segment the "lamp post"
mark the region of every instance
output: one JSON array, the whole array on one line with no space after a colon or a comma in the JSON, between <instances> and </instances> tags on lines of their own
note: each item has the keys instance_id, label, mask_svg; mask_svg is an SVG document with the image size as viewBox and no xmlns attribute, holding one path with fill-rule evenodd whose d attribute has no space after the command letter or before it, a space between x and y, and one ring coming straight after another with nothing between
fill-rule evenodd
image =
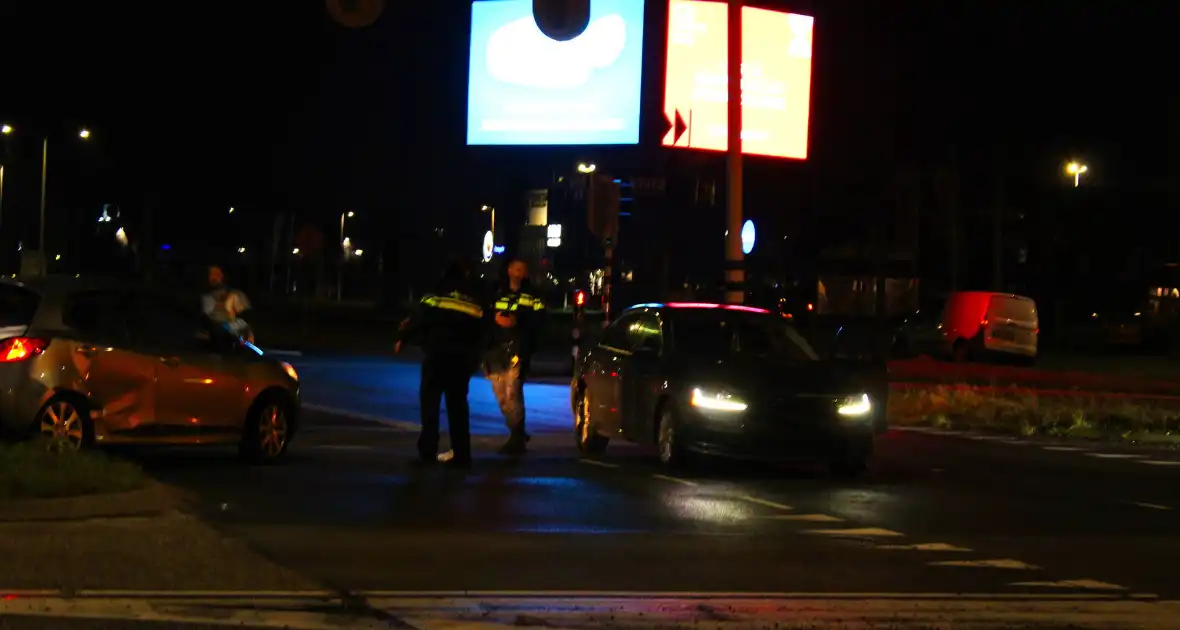
<instances>
[{"instance_id":1,"label":"lamp post","mask_svg":"<svg viewBox=\"0 0 1180 630\"><path fill-rule=\"evenodd\" d=\"M481 208L481 212L486 212L490 213L490 230L493 235L493 240L495 236L495 209L493 206L483 205Z\"/></svg>"},{"instance_id":2,"label":"lamp post","mask_svg":"<svg viewBox=\"0 0 1180 630\"><path fill-rule=\"evenodd\" d=\"M1080 186L1080 176L1088 171L1088 167L1085 165L1072 160L1066 165L1065 170L1066 174L1072 176L1074 180L1074 186L1075 188Z\"/></svg>"},{"instance_id":3,"label":"lamp post","mask_svg":"<svg viewBox=\"0 0 1180 630\"><path fill-rule=\"evenodd\" d=\"M345 224L347 218L353 218L356 213L352 211L342 212L340 219L340 240L342 251L342 255L338 269L338 282L337 293L338 303L342 302L344 265L346 264L348 256L348 242L345 236Z\"/></svg>"},{"instance_id":4,"label":"lamp post","mask_svg":"<svg viewBox=\"0 0 1180 630\"><path fill-rule=\"evenodd\" d=\"M5 166L0 163L0 222L2 222L2 218L4 194L4 184ZM13 129L9 124L2 124L0 127L0 134L9 135L12 133Z\"/></svg>"},{"instance_id":5,"label":"lamp post","mask_svg":"<svg viewBox=\"0 0 1180 630\"><path fill-rule=\"evenodd\" d=\"M39 240L39 255L44 261L45 241L46 209L47 175L48 135L44 135L42 142L41 194L40 199ZM9 135L14 132L14 128L6 123L0 126L0 134ZM78 133L79 139L88 140L92 134L87 128L81 128Z\"/></svg>"}]
</instances>

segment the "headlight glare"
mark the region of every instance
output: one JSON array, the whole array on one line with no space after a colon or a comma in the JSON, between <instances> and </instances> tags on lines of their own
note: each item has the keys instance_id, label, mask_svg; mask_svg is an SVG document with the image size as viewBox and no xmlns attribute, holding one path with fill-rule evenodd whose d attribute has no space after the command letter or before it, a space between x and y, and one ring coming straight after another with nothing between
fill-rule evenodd
<instances>
[{"instance_id":1,"label":"headlight glare","mask_svg":"<svg viewBox=\"0 0 1180 630\"><path fill-rule=\"evenodd\" d=\"M872 405L868 394L862 394L858 396L851 396L841 400L838 406L837 411L839 415L849 417L857 417L869 414L872 410Z\"/></svg>"},{"instance_id":2,"label":"headlight glare","mask_svg":"<svg viewBox=\"0 0 1180 630\"><path fill-rule=\"evenodd\" d=\"M693 388L691 398L691 405L698 408L715 411L736 412L741 412L746 410L748 406L744 401L725 392L704 390L700 388Z\"/></svg>"},{"instance_id":3,"label":"headlight glare","mask_svg":"<svg viewBox=\"0 0 1180 630\"><path fill-rule=\"evenodd\" d=\"M291 364L286 362L281 362L282 367L286 373L293 381L298 382L299 380L297 372Z\"/></svg>"}]
</instances>

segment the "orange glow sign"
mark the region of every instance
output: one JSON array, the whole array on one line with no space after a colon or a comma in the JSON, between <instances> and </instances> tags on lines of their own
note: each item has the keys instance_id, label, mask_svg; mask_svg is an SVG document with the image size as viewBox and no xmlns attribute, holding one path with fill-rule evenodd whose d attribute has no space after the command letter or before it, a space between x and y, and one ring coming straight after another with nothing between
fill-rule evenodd
<instances>
[{"instance_id":1,"label":"orange glow sign","mask_svg":"<svg viewBox=\"0 0 1180 630\"><path fill-rule=\"evenodd\" d=\"M749 7L743 7L743 131L743 154L806 159L808 147L813 17ZM727 3L698 0L670 0L667 63L664 109L668 130L663 140L663 146L721 151L728 150Z\"/></svg>"}]
</instances>

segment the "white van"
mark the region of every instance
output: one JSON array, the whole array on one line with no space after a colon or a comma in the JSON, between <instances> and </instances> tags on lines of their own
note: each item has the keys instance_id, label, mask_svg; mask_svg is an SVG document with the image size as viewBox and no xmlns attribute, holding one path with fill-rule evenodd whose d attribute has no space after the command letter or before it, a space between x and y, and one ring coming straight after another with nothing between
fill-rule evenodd
<instances>
[{"instance_id":1,"label":"white van","mask_svg":"<svg viewBox=\"0 0 1180 630\"><path fill-rule=\"evenodd\" d=\"M1039 318L1035 301L1028 297L996 292L965 291L951 293L938 323L943 351L958 362L981 358L988 354L999 354L1031 362L1037 355L1039 331Z\"/></svg>"}]
</instances>

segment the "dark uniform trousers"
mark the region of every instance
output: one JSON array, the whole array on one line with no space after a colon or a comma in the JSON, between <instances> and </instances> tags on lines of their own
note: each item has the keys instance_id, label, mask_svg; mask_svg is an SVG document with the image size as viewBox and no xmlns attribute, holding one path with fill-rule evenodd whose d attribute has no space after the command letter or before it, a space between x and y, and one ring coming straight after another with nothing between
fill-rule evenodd
<instances>
[{"instance_id":1,"label":"dark uniform trousers","mask_svg":"<svg viewBox=\"0 0 1180 630\"><path fill-rule=\"evenodd\" d=\"M445 397L451 445L455 461L466 462L471 460L470 415L468 397L470 380L476 367L475 363L468 357L434 355L427 356L422 365L420 390L421 430L418 442L419 455L424 459L434 459L439 450L441 401Z\"/></svg>"}]
</instances>

